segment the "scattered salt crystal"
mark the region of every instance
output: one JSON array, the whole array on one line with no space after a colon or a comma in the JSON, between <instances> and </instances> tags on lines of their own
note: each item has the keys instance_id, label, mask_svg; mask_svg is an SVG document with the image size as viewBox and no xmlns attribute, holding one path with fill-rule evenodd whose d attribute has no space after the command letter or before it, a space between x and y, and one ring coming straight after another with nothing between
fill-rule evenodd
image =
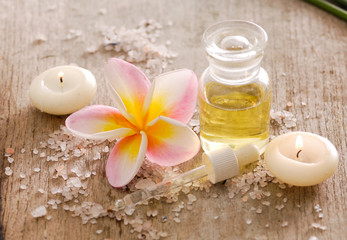
<instances>
[{"instance_id":1,"label":"scattered salt crystal","mask_svg":"<svg viewBox=\"0 0 347 240\"><path fill-rule=\"evenodd\" d=\"M154 217L158 215L158 210L153 210L152 214L150 214Z\"/></svg>"},{"instance_id":2,"label":"scattered salt crystal","mask_svg":"<svg viewBox=\"0 0 347 240\"><path fill-rule=\"evenodd\" d=\"M283 202L285 203L289 200L286 198L287 197L283 198Z\"/></svg>"},{"instance_id":3,"label":"scattered salt crystal","mask_svg":"<svg viewBox=\"0 0 347 240\"><path fill-rule=\"evenodd\" d=\"M318 216L320 219L323 218L324 215L321 211L318 215Z\"/></svg>"},{"instance_id":4,"label":"scattered salt crystal","mask_svg":"<svg viewBox=\"0 0 347 240\"><path fill-rule=\"evenodd\" d=\"M290 102L287 102L287 107L292 107L293 106L292 102L288 101Z\"/></svg>"},{"instance_id":5,"label":"scattered salt crystal","mask_svg":"<svg viewBox=\"0 0 347 240\"><path fill-rule=\"evenodd\" d=\"M38 173L39 171L40 173L40 168L34 168L34 172Z\"/></svg>"},{"instance_id":6,"label":"scattered salt crystal","mask_svg":"<svg viewBox=\"0 0 347 240\"><path fill-rule=\"evenodd\" d=\"M38 191L39 192L43 194L45 191L43 189L39 188Z\"/></svg>"},{"instance_id":7,"label":"scattered salt crystal","mask_svg":"<svg viewBox=\"0 0 347 240\"><path fill-rule=\"evenodd\" d=\"M268 228L269 226L269 224L265 224L265 227Z\"/></svg>"},{"instance_id":8,"label":"scattered salt crystal","mask_svg":"<svg viewBox=\"0 0 347 240\"><path fill-rule=\"evenodd\" d=\"M5 169L5 173L7 176L11 176L13 172L10 167L6 167Z\"/></svg>"},{"instance_id":9,"label":"scattered salt crystal","mask_svg":"<svg viewBox=\"0 0 347 240\"><path fill-rule=\"evenodd\" d=\"M307 104L307 103L303 101L302 104L304 106L308 105Z\"/></svg>"},{"instance_id":10,"label":"scattered salt crystal","mask_svg":"<svg viewBox=\"0 0 347 240\"><path fill-rule=\"evenodd\" d=\"M276 205L275 208L276 209L280 211L281 210L285 207L284 206L283 204L278 204L280 205Z\"/></svg>"},{"instance_id":11,"label":"scattered salt crystal","mask_svg":"<svg viewBox=\"0 0 347 240\"><path fill-rule=\"evenodd\" d=\"M46 154L45 152L41 152L39 156L42 158L43 158L47 155Z\"/></svg>"},{"instance_id":12,"label":"scattered salt crystal","mask_svg":"<svg viewBox=\"0 0 347 240\"><path fill-rule=\"evenodd\" d=\"M47 220L51 220L52 216L48 215L46 218Z\"/></svg>"},{"instance_id":13,"label":"scattered salt crystal","mask_svg":"<svg viewBox=\"0 0 347 240\"><path fill-rule=\"evenodd\" d=\"M189 194L187 195L188 199L188 204L191 204L197 200L196 196L192 194Z\"/></svg>"},{"instance_id":14,"label":"scattered salt crystal","mask_svg":"<svg viewBox=\"0 0 347 240\"><path fill-rule=\"evenodd\" d=\"M27 189L27 186L25 185L20 185L20 189L23 190Z\"/></svg>"},{"instance_id":15,"label":"scattered salt crystal","mask_svg":"<svg viewBox=\"0 0 347 240\"><path fill-rule=\"evenodd\" d=\"M35 154L35 155L39 153L37 152L39 152L37 148L34 148L33 150L33 154Z\"/></svg>"},{"instance_id":16,"label":"scattered salt crystal","mask_svg":"<svg viewBox=\"0 0 347 240\"><path fill-rule=\"evenodd\" d=\"M90 222L92 224L97 224L97 220L95 219L91 219Z\"/></svg>"},{"instance_id":17,"label":"scattered salt crystal","mask_svg":"<svg viewBox=\"0 0 347 240\"><path fill-rule=\"evenodd\" d=\"M24 173L20 173L20 178L24 179L26 176Z\"/></svg>"},{"instance_id":18,"label":"scattered salt crystal","mask_svg":"<svg viewBox=\"0 0 347 240\"><path fill-rule=\"evenodd\" d=\"M46 207L41 205L41 206L38 207L31 212L31 215L35 218L41 217L46 215L47 213Z\"/></svg>"},{"instance_id":19,"label":"scattered salt crystal","mask_svg":"<svg viewBox=\"0 0 347 240\"><path fill-rule=\"evenodd\" d=\"M216 221L219 217L220 216L214 216L214 218Z\"/></svg>"},{"instance_id":20,"label":"scattered salt crystal","mask_svg":"<svg viewBox=\"0 0 347 240\"><path fill-rule=\"evenodd\" d=\"M110 147L106 146L105 147L103 150L103 152L108 153L109 152L109 148Z\"/></svg>"},{"instance_id":21,"label":"scattered salt crystal","mask_svg":"<svg viewBox=\"0 0 347 240\"><path fill-rule=\"evenodd\" d=\"M262 204L266 206L270 206L270 202L268 201L262 201Z\"/></svg>"},{"instance_id":22,"label":"scattered salt crystal","mask_svg":"<svg viewBox=\"0 0 347 240\"><path fill-rule=\"evenodd\" d=\"M172 219L177 223L180 223L182 221L178 218L176 217Z\"/></svg>"},{"instance_id":23,"label":"scattered salt crystal","mask_svg":"<svg viewBox=\"0 0 347 240\"><path fill-rule=\"evenodd\" d=\"M287 227L288 226L288 222L286 221L285 221L280 225L283 227Z\"/></svg>"},{"instance_id":24,"label":"scattered salt crystal","mask_svg":"<svg viewBox=\"0 0 347 240\"><path fill-rule=\"evenodd\" d=\"M250 225L252 222L252 220L251 219L247 219L246 222L246 224Z\"/></svg>"},{"instance_id":25,"label":"scattered salt crystal","mask_svg":"<svg viewBox=\"0 0 347 240\"><path fill-rule=\"evenodd\" d=\"M14 162L14 158L8 157L7 159L9 163L13 163Z\"/></svg>"},{"instance_id":26,"label":"scattered salt crystal","mask_svg":"<svg viewBox=\"0 0 347 240\"><path fill-rule=\"evenodd\" d=\"M14 154L15 152L14 148L6 148L5 153L10 154Z\"/></svg>"},{"instance_id":27,"label":"scattered salt crystal","mask_svg":"<svg viewBox=\"0 0 347 240\"><path fill-rule=\"evenodd\" d=\"M322 210L319 204L316 204L314 207L314 208L317 213L322 211Z\"/></svg>"},{"instance_id":28,"label":"scattered salt crystal","mask_svg":"<svg viewBox=\"0 0 347 240\"><path fill-rule=\"evenodd\" d=\"M62 150L64 152L66 149L66 142L64 141L60 143L61 152Z\"/></svg>"},{"instance_id":29,"label":"scattered salt crystal","mask_svg":"<svg viewBox=\"0 0 347 240\"><path fill-rule=\"evenodd\" d=\"M323 226L318 223L313 223L310 225L314 228L322 230L326 230L328 228L325 226Z\"/></svg>"},{"instance_id":30,"label":"scattered salt crystal","mask_svg":"<svg viewBox=\"0 0 347 240\"><path fill-rule=\"evenodd\" d=\"M96 230L96 234L100 234L104 231L100 229L98 230Z\"/></svg>"},{"instance_id":31,"label":"scattered salt crystal","mask_svg":"<svg viewBox=\"0 0 347 240\"><path fill-rule=\"evenodd\" d=\"M62 193L62 189L61 188L53 187L51 189L51 193L54 195L58 193Z\"/></svg>"},{"instance_id":32,"label":"scattered salt crystal","mask_svg":"<svg viewBox=\"0 0 347 240\"><path fill-rule=\"evenodd\" d=\"M82 184L79 178L77 177L72 177L68 179L67 184L68 187L74 187L79 188L83 185Z\"/></svg>"},{"instance_id":33,"label":"scattered salt crystal","mask_svg":"<svg viewBox=\"0 0 347 240\"><path fill-rule=\"evenodd\" d=\"M261 214L262 212L262 208L260 207L258 207L256 211L256 213Z\"/></svg>"},{"instance_id":34,"label":"scattered salt crystal","mask_svg":"<svg viewBox=\"0 0 347 240\"><path fill-rule=\"evenodd\" d=\"M309 240L320 240L315 236L311 236L310 235Z\"/></svg>"},{"instance_id":35,"label":"scattered salt crystal","mask_svg":"<svg viewBox=\"0 0 347 240\"><path fill-rule=\"evenodd\" d=\"M281 196L282 198L282 193L278 192L277 194L276 192L276 196L280 198Z\"/></svg>"},{"instance_id":36,"label":"scattered salt crystal","mask_svg":"<svg viewBox=\"0 0 347 240\"><path fill-rule=\"evenodd\" d=\"M89 171L87 171L84 176L87 178L89 178L91 176L91 172Z\"/></svg>"},{"instance_id":37,"label":"scattered salt crystal","mask_svg":"<svg viewBox=\"0 0 347 240\"><path fill-rule=\"evenodd\" d=\"M24 149L26 148L22 148L21 151L22 154L25 153L26 150Z\"/></svg>"},{"instance_id":38,"label":"scattered salt crystal","mask_svg":"<svg viewBox=\"0 0 347 240\"><path fill-rule=\"evenodd\" d=\"M100 152L96 152L96 154L93 158L93 160L98 160L102 157L101 156Z\"/></svg>"},{"instance_id":39,"label":"scattered salt crystal","mask_svg":"<svg viewBox=\"0 0 347 240\"><path fill-rule=\"evenodd\" d=\"M286 74L287 73L283 72L282 71L281 76L286 76Z\"/></svg>"}]
</instances>

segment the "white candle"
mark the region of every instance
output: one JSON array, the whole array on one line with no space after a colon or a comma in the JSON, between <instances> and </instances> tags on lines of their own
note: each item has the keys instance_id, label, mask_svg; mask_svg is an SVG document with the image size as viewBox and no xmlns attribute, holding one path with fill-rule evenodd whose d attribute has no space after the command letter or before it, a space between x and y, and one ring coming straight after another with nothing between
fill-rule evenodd
<instances>
[{"instance_id":1,"label":"white candle","mask_svg":"<svg viewBox=\"0 0 347 240\"><path fill-rule=\"evenodd\" d=\"M319 184L331 176L338 166L338 154L336 149L332 143L327 139L315 134L304 132L292 132L280 136L271 141L265 151L265 161L271 173L280 180L291 185L302 186L309 186Z\"/></svg>"},{"instance_id":2,"label":"white candle","mask_svg":"<svg viewBox=\"0 0 347 240\"><path fill-rule=\"evenodd\" d=\"M62 115L69 114L78 110L89 104L95 94L97 86L95 78L91 72L82 68L74 66L59 66L46 70L33 80L30 87L29 93L32 104L40 110L47 113L57 115Z\"/></svg>"}]
</instances>

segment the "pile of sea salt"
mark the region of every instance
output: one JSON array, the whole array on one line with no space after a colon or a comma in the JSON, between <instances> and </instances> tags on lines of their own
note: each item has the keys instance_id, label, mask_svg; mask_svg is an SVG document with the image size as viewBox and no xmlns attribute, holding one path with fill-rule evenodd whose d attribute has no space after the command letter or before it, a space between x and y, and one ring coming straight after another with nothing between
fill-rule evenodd
<instances>
[{"instance_id":1,"label":"pile of sea salt","mask_svg":"<svg viewBox=\"0 0 347 240\"><path fill-rule=\"evenodd\" d=\"M169 63L172 63L172 59L178 55L167 48L171 44L170 41L166 41L166 44L156 44L157 39L159 38L161 34L162 24L150 19L151 20L142 20L137 27L131 29L123 27L115 27L105 28L102 32L104 39L103 45L105 50L109 51L113 51L117 53L117 57L132 63L142 64L146 75L151 79L164 71L167 67ZM170 21L167 25L173 25Z\"/></svg>"}]
</instances>

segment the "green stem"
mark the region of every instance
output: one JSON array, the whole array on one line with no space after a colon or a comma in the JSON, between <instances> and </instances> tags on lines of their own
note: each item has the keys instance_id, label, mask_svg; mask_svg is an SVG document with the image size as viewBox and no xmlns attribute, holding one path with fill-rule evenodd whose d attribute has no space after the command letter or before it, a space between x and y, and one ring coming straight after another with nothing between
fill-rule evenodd
<instances>
[{"instance_id":1,"label":"green stem","mask_svg":"<svg viewBox=\"0 0 347 240\"><path fill-rule=\"evenodd\" d=\"M343 9L324 0L304 0L306 1L314 5L315 5L320 8L331 13L336 16L346 21L347 21L347 11L346 11Z\"/></svg>"}]
</instances>

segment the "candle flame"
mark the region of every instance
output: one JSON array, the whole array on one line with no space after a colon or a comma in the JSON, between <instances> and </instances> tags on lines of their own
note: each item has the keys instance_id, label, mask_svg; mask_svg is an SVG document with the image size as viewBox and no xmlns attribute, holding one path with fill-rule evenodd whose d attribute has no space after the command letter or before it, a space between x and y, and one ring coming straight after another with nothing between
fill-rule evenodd
<instances>
[{"instance_id":1,"label":"candle flame","mask_svg":"<svg viewBox=\"0 0 347 240\"><path fill-rule=\"evenodd\" d=\"M64 74L63 72L59 72L58 75L59 78L63 78Z\"/></svg>"},{"instance_id":2,"label":"candle flame","mask_svg":"<svg viewBox=\"0 0 347 240\"><path fill-rule=\"evenodd\" d=\"M301 135L298 135L296 139L296 150L299 151L303 149L303 140Z\"/></svg>"}]
</instances>

